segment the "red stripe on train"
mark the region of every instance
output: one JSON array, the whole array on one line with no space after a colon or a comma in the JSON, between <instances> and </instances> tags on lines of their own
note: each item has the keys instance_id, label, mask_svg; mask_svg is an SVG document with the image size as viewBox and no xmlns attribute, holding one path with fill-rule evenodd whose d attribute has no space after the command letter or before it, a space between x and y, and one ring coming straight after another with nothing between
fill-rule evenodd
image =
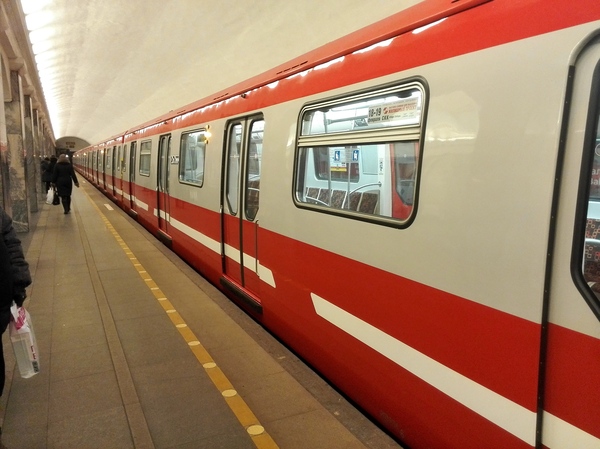
<instances>
[{"instance_id":1,"label":"red stripe on train","mask_svg":"<svg viewBox=\"0 0 600 449\"><path fill-rule=\"evenodd\" d=\"M406 444L420 447L469 448L527 448L531 446L448 396L316 315L310 297L312 287L329 299L333 297L359 316L398 338L407 337L405 342L413 345L426 354L489 387L499 386L496 390L532 407L536 404L535 372L537 351L521 347L536 339L529 336L538 326L500 317L500 324L488 323L493 328L507 325L515 331L517 338L504 328L500 335L494 335L475 322L478 318L504 315L496 310L489 313L475 310L482 307L465 300L451 308L455 300L451 295L429 298L416 298L411 306L408 297L393 299L390 289L401 284L383 279L384 286L377 288L376 294L365 293L373 284L361 286L360 270L366 266L338 257L331 257L323 251L263 230L260 239L268 248L261 247L261 260L274 270L277 289L264 288L262 299L265 323L330 380L344 391L352 392L352 399L387 427ZM380 308L384 296L389 307L382 307L380 312L368 309ZM423 345L413 339L425 338ZM372 274L369 269L364 275L365 279ZM315 265L302 275L310 264ZM526 341L517 342L522 335ZM333 292L339 286L339 295ZM431 306L440 307L436 312ZM476 315L468 317L474 310Z\"/></svg>"},{"instance_id":2,"label":"red stripe on train","mask_svg":"<svg viewBox=\"0 0 600 449\"><path fill-rule=\"evenodd\" d=\"M536 408L538 365L540 341L540 325L427 286L262 229L259 239L261 243L261 262L273 270L278 289L270 300L275 307L281 303L280 288L286 284L284 297L295 296L294 306L301 307L302 320L314 322L316 318L309 292L314 292L357 317L461 374L534 412ZM271 306L265 298L265 310Z\"/></svg>"},{"instance_id":3,"label":"red stripe on train","mask_svg":"<svg viewBox=\"0 0 600 449\"><path fill-rule=\"evenodd\" d=\"M600 439L600 425L598 405L600 401L600 387L597 382L600 371L600 340L551 323L548 328L548 344L546 390L544 409L551 414L580 428Z\"/></svg>"}]
</instances>

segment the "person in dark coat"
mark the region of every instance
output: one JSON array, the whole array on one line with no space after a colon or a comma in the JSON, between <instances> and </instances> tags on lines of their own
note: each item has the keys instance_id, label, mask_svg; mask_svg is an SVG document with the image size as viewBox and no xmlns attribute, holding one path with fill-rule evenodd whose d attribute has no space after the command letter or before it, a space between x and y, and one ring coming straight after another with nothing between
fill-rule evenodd
<instances>
[{"instance_id":1,"label":"person in dark coat","mask_svg":"<svg viewBox=\"0 0 600 449\"><path fill-rule=\"evenodd\" d=\"M64 214L68 214L70 210L71 197L73 182L77 188L79 185L74 169L69 160L66 154L61 154L58 159L53 171L52 180L53 185L57 188L58 195L61 199L64 211Z\"/></svg>"},{"instance_id":2,"label":"person in dark coat","mask_svg":"<svg viewBox=\"0 0 600 449\"><path fill-rule=\"evenodd\" d=\"M50 155L50 164L48 164L48 168L46 170L46 177L48 180L48 189L50 188L50 184L52 183L52 175L54 172L54 167L56 164L56 160L57 162L56 156L52 155L51 157ZM48 193L48 190L45 192Z\"/></svg>"},{"instance_id":3,"label":"person in dark coat","mask_svg":"<svg viewBox=\"0 0 600 449\"><path fill-rule=\"evenodd\" d=\"M51 182L52 178L52 171L50 171L50 158L46 157L41 161L41 179L44 184L45 188L45 192L43 193L47 193L50 187Z\"/></svg>"},{"instance_id":4,"label":"person in dark coat","mask_svg":"<svg viewBox=\"0 0 600 449\"><path fill-rule=\"evenodd\" d=\"M25 259L21 243L13 227L11 217L0 207L0 227L1 231L0 246L0 335L5 332L9 323L11 314L10 309L14 300L18 308L22 306L26 296L25 288L32 282L28 264ZM2 395L5 382L5 365L2 344L0 344L0 396ZM1 440L1 428L0 431L0 449L6 449Z\"/></svg>"}]
</instances>

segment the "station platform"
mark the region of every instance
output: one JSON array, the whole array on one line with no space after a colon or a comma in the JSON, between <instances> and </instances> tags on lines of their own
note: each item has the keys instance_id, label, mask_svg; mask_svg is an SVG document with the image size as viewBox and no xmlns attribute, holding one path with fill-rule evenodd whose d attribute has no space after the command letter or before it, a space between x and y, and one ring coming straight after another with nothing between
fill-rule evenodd
<instances>
[{"instance_id":1,"label":"station platform","mask_svg":"<svg viewBox=\"0 0 600 449\"><path fill-rule=\"evenodd\" d=\"M276 339L143 228L82 178L80 189L74 188L71 213L65 216L61 207L40 203L40 211L34 214L32 231L20 235L33 278L25 305L32 317L40 355L41 372L28 380L19 376L7 331L3 338L8 378L0 404L4 444L10 449L199 449L203 448L314 449L398 449L398 445Z\"/></svg>"}]
</instances>

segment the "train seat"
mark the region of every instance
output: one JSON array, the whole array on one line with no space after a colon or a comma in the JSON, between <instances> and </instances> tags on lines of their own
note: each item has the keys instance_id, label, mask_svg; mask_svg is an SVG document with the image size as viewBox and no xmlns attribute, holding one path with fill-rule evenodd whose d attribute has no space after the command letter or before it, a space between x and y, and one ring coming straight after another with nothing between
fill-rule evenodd
<instances>
[{"instance_id":1,"label":"train seat","mask_svg":"<svg viewBox=\"0 0 600 449\"><path fill-rule=\"evenodd\" d=\"M320 188L310 187L306 189L305 196L305 201L310 203L317 204L318 202L319 193L319 189Z\"/></svg>"},{"instance_id":2,"label":"train seat","mask_svg":"<svg viewBox=\"0 0 600 449\"><path fill-rule=\"evenodd\" d=\"M332 192L331 203L331 207L338 208L336 209L341 209L346 197L347 192L342 190L335 190Z\"/></svg>"},{"instance_id":3,"label":"train seat","mask_svg":"<svg viewBox=\"0 0 600 449\"><path fill-rule=\"evenodd\" d=\"M362 193L360 192L352 192L350 195L348 202L348 209L353 211L357 211L362 197Z\"/></svg>"},{"instance_id":4,"label":"train seat","mask_svg":"<svg viewBox=\"0 0 600 449\"><path fill-rule=\"evenodd\" d=\"M370 214L374 214L378 213L379 207L379 190L373 191L364 192L358 206L358 212L366 213Z\"/></svg>"}]
</instances>

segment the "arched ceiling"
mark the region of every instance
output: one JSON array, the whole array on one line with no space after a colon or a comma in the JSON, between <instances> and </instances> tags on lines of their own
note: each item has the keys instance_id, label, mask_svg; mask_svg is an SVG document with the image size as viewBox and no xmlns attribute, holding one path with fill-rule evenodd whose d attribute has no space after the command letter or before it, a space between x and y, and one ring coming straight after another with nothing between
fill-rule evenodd
<instances>
[{"instance_id":1,"label":"arched ceiling","mask_svg":"<svg viewBox=\"0 0 600 449\"><path fill-rule=\"evenodd\" d=\"M16 4L25 17L29 28L36 28L31 40L36 57L42 70L40 76L55 137L74 136L94 143L270 69L319 46L416 4L418 0L96 0L1 0Z\"/></svg>"}]
</instances>

